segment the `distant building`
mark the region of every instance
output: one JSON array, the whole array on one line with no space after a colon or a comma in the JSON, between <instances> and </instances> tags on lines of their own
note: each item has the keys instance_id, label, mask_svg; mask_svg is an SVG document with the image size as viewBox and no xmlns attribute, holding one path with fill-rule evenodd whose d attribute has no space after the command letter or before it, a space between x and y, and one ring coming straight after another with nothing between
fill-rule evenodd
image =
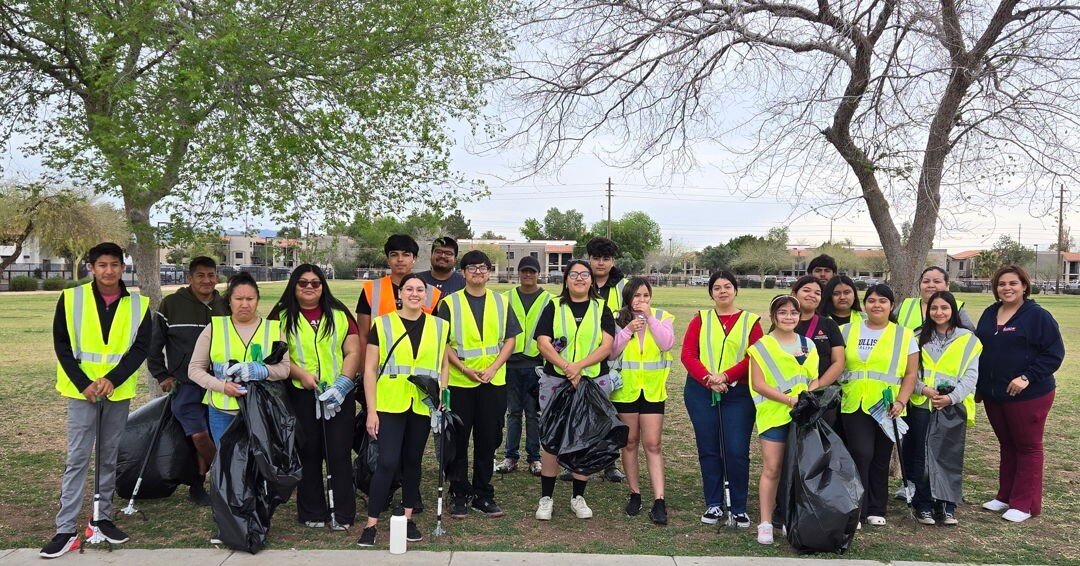
<instances>
[{"instance_id":1,"label":"distant building","mask_svg":"<svg viewBox=\"0 0 1080 566\"><path fill-rule=\"evenodd\" d=\"M485 246L498 246L505 254L506 259L504 264L496 266L499 279L508 281L517 279L516 269L518 263L522 257L529 255L536 258L545 272L540 274L542 278L561 279L563 271L568 263L574 258L574 248L577 243L573 240L541 240L527 241L467 239L458 241L462 253L470 247Z\"/></svg>"}]
</instances>

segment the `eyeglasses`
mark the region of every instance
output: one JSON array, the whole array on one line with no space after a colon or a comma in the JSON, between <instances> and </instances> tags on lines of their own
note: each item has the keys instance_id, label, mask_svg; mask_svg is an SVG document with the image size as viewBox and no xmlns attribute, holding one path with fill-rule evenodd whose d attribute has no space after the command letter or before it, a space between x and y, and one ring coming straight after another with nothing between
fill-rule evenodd
<instances>
[{"instance_id":1,"label":"eyeglasses","mask_svg":"<svg viewBox=\"0 0 1080 566\"><path fill-rule=\"evenodd\" d=\"M451 250L436 250L432 252L432 256L454 257L456 254Z\"/></svg>"},{"instance_id":2,"label":"eyeglasses","mask_svg":"<svg viewBox=\"0 0 1080 566\"><path fill-rule=\"evenodd\" d=\"M567 279L578 280L586 280L591 279L591 273L584 271L577 271L575 272L569 272L567 275Z\"/></svg>"},{"instance_id":3,"label":"eyeglasses","mask_svg":"<svg viewBox=\"0 0 1080 566\"><path fill-rule=\"evenodd\" d=\"M464 269L469 273L487 273L489 270L488 266L484 265L470 265Z\"/></svg>"},{"instance_id":4,"label":"eyeglasses","mask_svg":"<svg viewBox=\"0 0 1080 566\"><path fill-rule=\"evenodd\" d=\"M298 280L297 285L301 288L308 288L317 289L322 286L322 282L319 280Z\"/></svg>"}]
</instances>

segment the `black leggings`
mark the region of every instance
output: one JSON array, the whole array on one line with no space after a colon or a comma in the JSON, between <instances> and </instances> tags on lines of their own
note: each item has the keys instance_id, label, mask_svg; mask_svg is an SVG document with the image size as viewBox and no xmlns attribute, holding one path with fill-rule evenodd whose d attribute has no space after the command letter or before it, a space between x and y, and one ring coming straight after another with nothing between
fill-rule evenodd
<instances>
[{"instance_id":1,"label":"black leggings","mask_svg":"<svg viewBox=\"0 0 1080 566\"><path fill-rule=\"evenodd\" d=\"M405 508L413 508L419 503L422 458L430 431L430 416L416 415L411 410L403 413L392 413L378 412L379 422L378 445L379 449L378 466L372 479L368 503L368 518L377 518L386 508L392 482L398 474L402 472L402 490L403 504Z\"/></svg>"},{"instance_id":2,"label":"black leggings","mask_svg":"<svg viewBox=\"0 0 1080 566\"><path fill-rule=\"evenodd\" d=\"M355 489L353 485L353 470L350 451L355 428L355 414L351 411L355 405L354 393L350 391L342 405L342 411L328 421L315 418L315 392L287 385L290 400L304 439L299 449L303 471L297 490L297 515L300 522L312 521L321 522L330 520L325 496L323 469L326 446L331 452L328 459L332 467L335 513L336 521L348 525L354 522L356 511ZM324 426L326 433L325 442L323 438Z\"/></svg>"},{"instance_id":3,"label":"black leggings","mask_svg":"<svg viewBox=\"0 0 1080 566\"><path fill-rule=\"evenodd\" d=\"M845 442L859 472L864 488L864 503L861 510L861 519L865 520L868 515L885 517L888 500L888 478L893 442L884 433L875 419L861 410L854 412L841 414L841 419L845 433Z\"/></svg>"}]
</instances>

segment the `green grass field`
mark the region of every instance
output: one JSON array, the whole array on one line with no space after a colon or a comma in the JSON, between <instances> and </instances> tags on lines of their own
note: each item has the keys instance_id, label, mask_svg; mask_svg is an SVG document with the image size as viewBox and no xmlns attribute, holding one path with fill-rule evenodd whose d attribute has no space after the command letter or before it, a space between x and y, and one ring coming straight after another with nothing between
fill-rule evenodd
<instances>
[{"instance_id":1,"label":"green grass field","mask_svg":"<svg viewBox=\"0 0 1080 566\"><path fill-rule=\"evenodd\" d=\"M756 544L752 530L720 529L699 524L702 496L692 430L681 399L685 373L678 363L670 378L664 444L670 525L653 527L644 515L629 519L622 512L627 492L626 485L592 481L586 496L596 516L587 522L574 519L568 507L570 484L557 485L555 519L548 523L535 522L533 514L539 494L539 481L521 471L494 480L496 497L508 516L496 520L472 515L464 521L445 521L451 535L436 542L426 541L416 546L427 550L469 550L709 555L792 556L790 548L781 541L769 548ZM1059 389L1046 432L1045 501L1043 515L1017 526L977 507L996 492L997 445L981 408L976 427L968 435L965 487L968 502L960 507L959 528L917 526L910 520L903 520L903 502L891 501L889 527L860 531L847 557L858 559L1012 563L1080 563L1080 536L1075 527L1080 511L1080 480L1074 452L1080 445L1080 395L1076 387L1079 362L1070 356L1058 374ZM55 366L50 337L51 319L57 295L56 294L0 295L0 342L6 346L7 358L0 366L0 547L38 547L51 536L64 458L64 402L54 390ZM214 526L209 509L190 506L183 487L170 499L142 502L139 506L150 520L119 515L116 522L132 536L132 547L205 547ZM358 534L309 530L297 524L292 502L279 508L270 537L273 548L352 548ZM674 312L679 336L695 311L711 304L703 288L656 289L654 305ZM1054 314L1062 328L1068 349L1080 342L1080 299L1073 296L1037 297ZM424 498L429 510L416 517L425 535L432 530L435 493L433 457L425 460ZM775 290L742 290L739 306L762 314ZM359 284L344 281L331 286L346 305L355 305ZM756 478L760 471L755 438L750 491L750 514L757 518ZM962 296L975 320L991 300L990 295ZM283 283L263 286L264 312L282 291ZM650 499L647 475L643 469L643 499ZM136 405L146 400L146 387L142 387ZM361 494L358 503L361 518L366 504Z\"/></svg>"}]
</instances>

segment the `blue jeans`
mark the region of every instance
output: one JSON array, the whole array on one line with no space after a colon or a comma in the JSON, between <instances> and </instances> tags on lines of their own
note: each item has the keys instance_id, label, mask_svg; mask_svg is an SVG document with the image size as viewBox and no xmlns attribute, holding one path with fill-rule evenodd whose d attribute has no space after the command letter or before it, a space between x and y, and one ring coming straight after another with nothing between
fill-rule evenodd
<instances>
[{"instance_id":1,"label":"blue jeans","mask_svg":"<svg viewBox=\"0 0 1080 566\"><path fill-rule=\"evenodd\" d=\"M904 464L903 476L909 481L914 483L915 493L911 503L917 512L932 511L933 503L929 479L926 466L926 442L928 427L931 415L930 410L909 405L904 419L910 428L901 440Z\"/></svg>"},{"instance_id":2,"label":"blue jeans","mask_svg":"<svg viewBox=\"0 0 1080 566\"><path fill-rule=\"evenodd\" d=\"M746 385L741 383L722 396L719 409L711 404L711 391L688 376L684 390L684 402L693 425L702 477L705 502L707 506L721 506L723 502L723 482L726 468L731 496L731 512L737 514L746 512L748 495L750 456L750 442L755 416L755 408ZM722 417L723 423L723 437L724 451L721 450L720 427Z\"/></svg>"},{"instance_id":3,"label":"blue jeans","mask_svg":"<svg viewBox=\"0 0 1080 566\"><path fill-rule=\"evenodd\" d=\"M216 446L220 447L220 439L233 421L238 415L238 413L229 413L208 405L208 412L210 432L213 440Z\"/></svg>"},{"instance_id":4,"label":"blue jeans","mask_svg":"<svg viewBox=\"0 0 1080 566\"><path fill-rule=\"evenodd\" d=\"M506 373L507 401L505 457L512 460L520 460L519 447L522 429L522 416L524 416L526 436L525 444L528 462L540 461L539 424L539 416L540 412L538 398L530 391L538 385L539 377L533 367L526 368L508 368Z\"/></svg>"}]
</instances>

